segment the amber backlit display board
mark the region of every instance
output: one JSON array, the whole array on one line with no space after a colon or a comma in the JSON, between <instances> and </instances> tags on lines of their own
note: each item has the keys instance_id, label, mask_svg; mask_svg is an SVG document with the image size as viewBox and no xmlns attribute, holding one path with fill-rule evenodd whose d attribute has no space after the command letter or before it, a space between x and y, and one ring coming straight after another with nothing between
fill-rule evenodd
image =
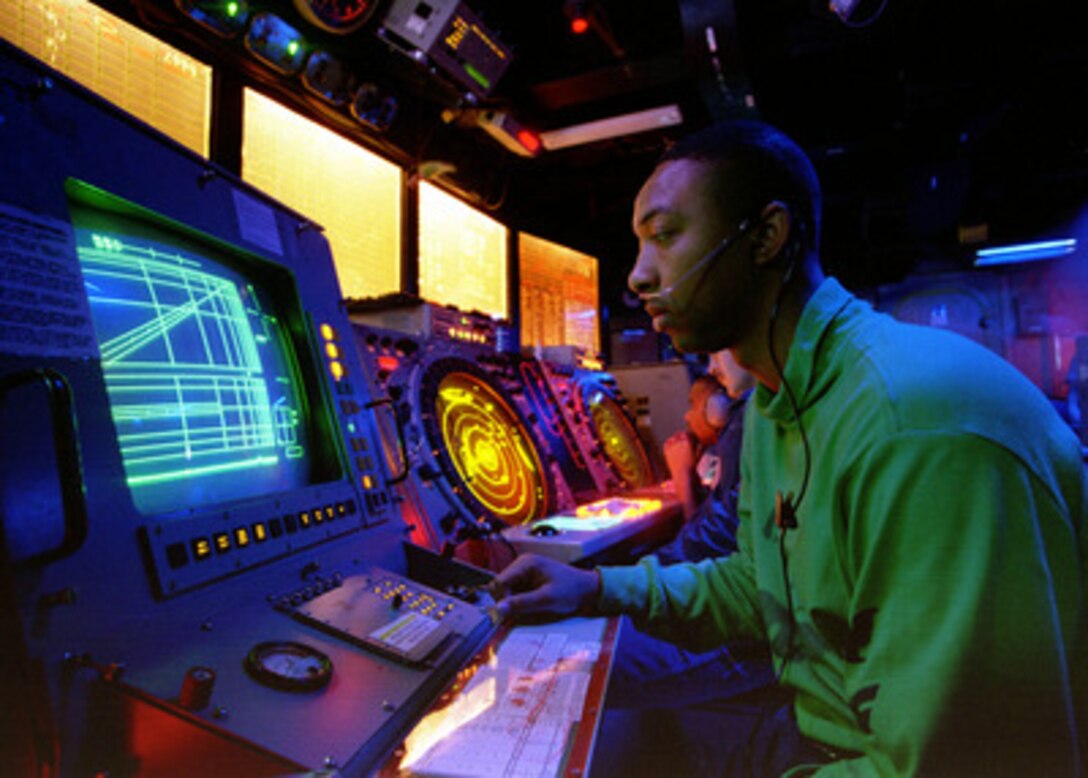
<instances>
[{"instance_id":1,"label":"amber backlit display board","mask_svg":"<svg viewBox=\"0 0 1088 778\"><path fill-rule=\"evenodd\" d=\"M210 67L170 46L85 0L0 0L0 36L199 154L208 157L212 71Z\"/></svg>"},{"instance_id":2,"label":"amber backlit display board","mask_svg":"<svg viewBox=\"0 0 1088 778\"><path fill-rule=\"evenodd\" d=\"M600 352L598 304L598 259L555 243L523 233L519 237L520 296L522 339L523 345L544 346L569 345L582 347L592 354Z\"/></svg>"},{"instance_id":3,"label":"amber backlit display board","mask_svg":"<svg viewBox=\"0 0 1088 778\"><path fill-rule=\"evenodd\" d=\"M504 225L434 186L424 182L419 187L419 287L421 297L437 304L454 306L465 311L476 311L507 319L507 230Z\"/></svg>"},{"instance_id":4,"label":"amber backlit display board","mask_svg":"<svg viewBox=\"0 0 1088 778\"><path fill-rule=\"evenodd\" d=\"M350 298L363 298L400 290L402 172L398 166L251 89L245 90L242 177L323 227L331 247L343 296Z\"/></svg>"}]
</instances>

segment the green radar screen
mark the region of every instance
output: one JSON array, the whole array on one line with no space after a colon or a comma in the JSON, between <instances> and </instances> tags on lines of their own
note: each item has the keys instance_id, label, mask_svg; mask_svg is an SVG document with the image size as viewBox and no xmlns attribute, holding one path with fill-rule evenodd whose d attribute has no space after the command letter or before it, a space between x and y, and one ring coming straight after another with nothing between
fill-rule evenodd
<instances>
[{"instance_id":1,"label":"green radar screen","mask_svg":"<svg viewBox=\"0 0 1088 778\"><path fill-rule=\"evenodd\" d=\"M276 314L272 293L215 250L140 221L87 209L73 209L78 254L101 358L101 365L127 483L138 511L148 515L257 495L305 484L310 480L308 412L293 350L282 320Z\"/></svg>"}]
</instances>

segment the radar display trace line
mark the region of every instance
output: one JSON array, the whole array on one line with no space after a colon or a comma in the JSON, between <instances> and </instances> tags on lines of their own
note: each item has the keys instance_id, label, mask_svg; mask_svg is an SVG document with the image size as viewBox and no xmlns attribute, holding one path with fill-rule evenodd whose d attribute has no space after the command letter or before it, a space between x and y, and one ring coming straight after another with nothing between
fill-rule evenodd
<instances>
[{"instance_id":1,"label":"radar display trace line","mask_svg":"<svg viewBox=\"0 0 1088 778\"><path fill-rule=\"evenodd\" d=\"M120 239L92 234L91 246L81 245L81 260L92 310L99 322L117 322L123 329L101 334L102 364L130 487L176 480L207 473L275 466L282 452L289 459L304 455L298 439L299 412L287 396L272 400L260 348L276 335L269 332L269 317L262 312L251 288L241 288L233 279L201 271L201 264L176 252L129 244ZM289 384L286 377L276 376L273 386Z\"/></svg>"}]
</instances>

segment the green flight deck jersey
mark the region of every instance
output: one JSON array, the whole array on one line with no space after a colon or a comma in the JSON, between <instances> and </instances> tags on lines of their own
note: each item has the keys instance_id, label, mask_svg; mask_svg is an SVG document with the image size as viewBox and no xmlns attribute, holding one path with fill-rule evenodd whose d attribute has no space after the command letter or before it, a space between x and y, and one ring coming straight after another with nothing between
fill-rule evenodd
<instances>
[{"instance_id":1,"label":"green flight deck jersey","mask_svg":"<svg viewBox=\"0 0 1088 778\"><path fill-rule=\"evenodd\" d=\"M945 331L896 322L826 279L802 312L783 373L802 416L799 426L784 384L776 394L761 384L753 395L745 422L740 502L740 551L729 557L664 567L650 556L631 567L601 567L601 611L627 614L645 631L700 650L740 637L769 639L782 683L793 690L797 723L803 734L835 750L860 754L819 768L819 775L1077 775L1083 718L1086 647L1085 563L1088 558L1086 478L1079 443L1045 397L1011 365L968 339ZM776 497L798 503L794 528L776 527Z\"/></svg>"}]
</instances>

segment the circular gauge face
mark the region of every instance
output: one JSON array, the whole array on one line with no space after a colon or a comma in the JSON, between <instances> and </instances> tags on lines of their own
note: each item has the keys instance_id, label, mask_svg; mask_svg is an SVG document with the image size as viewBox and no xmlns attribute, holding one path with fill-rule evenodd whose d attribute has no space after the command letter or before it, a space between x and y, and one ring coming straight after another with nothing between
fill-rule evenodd
<instances>
[{"instance_id":1,"label":"circular gauge face","mask_svg":"<svg viewBox=\"0 0 1088 778\"><path fill-rule=\"evenodd\" d=\"M591 386L586 388L584 398L589 417L605 454L616 470L620 478L630 487L642 487L652 485L655 480L652 466L634 426L622 408L610 395L600 388Z\"/></svg>"},{"instance_id":2,"label":"circular gauge face","mask_svg":"<svg viewBox=\"0 0 1088 778\"><path fill-rule=\"evenodd\" d=\"M300 692L313 691L324 687L331 679L333 668L331 660L322 652L306 644L289 641L271 641L258 644L251 649L244 662L246 670L254 679L271 687L287 691Z\"/></svg>"},{"instance_id":3,"label":"circular gauge face","mask_svg":"<svg viewBox=\"0 0 1088 778\"><path fill-rule=\"evenodd\" d=\"M379 0L294 0L294 4L306 20L323 30L337 34L345 34L353 32L363 26L373 13Z\"/></svg>"},{"instance_id":4,"label":"circular gauge face","mask_svg":"<svg viewBox=\"0 0 1088 778\"><path fill-rule=\"evenodd\" d=\"M430 367L421 392L425 428L442 468L453 483L464 487L462 494L472 512L491 514L510 526L522 524L549 514L551 499L543 459L525 424L510 402L473 365L457 360L438 360Z\"/></svg>"}]
</instances>

